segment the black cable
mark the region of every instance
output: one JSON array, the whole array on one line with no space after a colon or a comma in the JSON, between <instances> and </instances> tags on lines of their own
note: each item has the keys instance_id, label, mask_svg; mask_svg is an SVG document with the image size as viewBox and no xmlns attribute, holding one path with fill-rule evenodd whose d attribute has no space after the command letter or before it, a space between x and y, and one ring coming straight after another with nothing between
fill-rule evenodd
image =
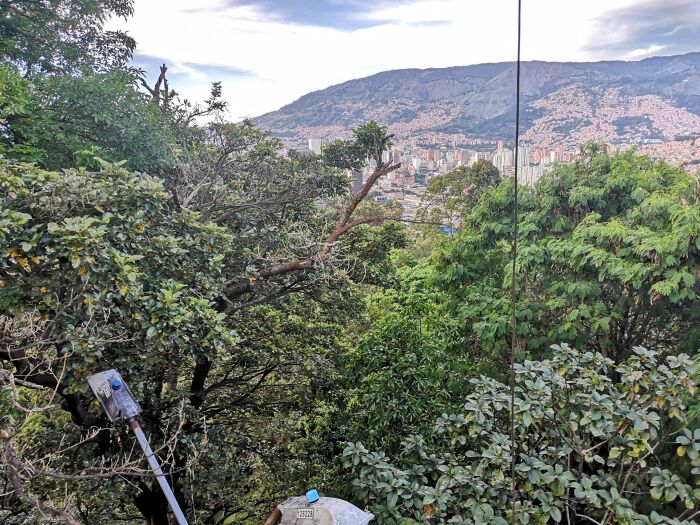
<instances>
[{"instance_id":1,"label":"black cable","mask_svg":"<svg viewBox=\"0 0 700 525\"><path fill-rule=\"evenodd\" d=\"M511 400L510 427L511 455L511 524L516 525L516 501L517 497L516 484L516 449L515 426L515 364L517 332L516 327L516 306L517 300L516 277L518 238L518 181L519 149L520 103L521 50L521 0L518 0L517 45L516 86L515 148L514 153L515 158L514 181L514 218L512 248L511 302L511 321L512 327L510 361L510 396Z\"/></svg>"}]
</instances>

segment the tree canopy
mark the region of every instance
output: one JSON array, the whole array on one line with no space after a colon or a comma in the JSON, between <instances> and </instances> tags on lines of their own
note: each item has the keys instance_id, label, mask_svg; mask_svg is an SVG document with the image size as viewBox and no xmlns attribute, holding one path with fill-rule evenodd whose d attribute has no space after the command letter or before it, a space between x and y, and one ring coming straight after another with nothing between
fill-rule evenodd
<instances>
[{"instance_id":1,"label":"tree canopy","mask_svg":"<svg viewBox=\"0 0 700 525\"><path fill-rule=\"evenodd\" d=\"M150 102L150 98L136 89L137 77L133 72L114 71L98 74L91 73L79 76L58 76L24 79L11 67L0 68L0 152L8 157L27 162L35 162L47 169L55 169L82 166L94 169L99 167L96 157L113 162L125 161L130 169L148 172L155 175L166 175L174 168L176 155L175 130L161 111Z\"/></svg>"},{"instance_id":2,"label":"tree canopy","mask_svg":"<svg viewBox=\"0 0 700 525\"><path fill-rule=\"evenodd\" d=\"M435 221L445 221L451 226L456 227L462 219L470 213L472 208L477 204L483 192L490 188L497 186L501 180L501 176L497 168L488 161L481 159L471 166L461 166L454 170L445 174L434 177L428 184L423 197L424 204L421 210L421 214Z\"/></svg>"},{"instance_id":3,"label":"tree canopy","mask_svg":"<svg viewBox=\"0 0 700 525\"><path fill-rule=\"evenodd\" d=\"M352 443L342 452L346 463L358 474L353 483L357 496L386 524L432 523L507 524L515 511L516 523L560 523L691 524L700 504L700 490L687 484L679 474L686 461L700 475L700 429L687 428L684 397L696 395L691 359L685 354L661 359L657 353L638 347L628 359L618 365L598 353L580 352L566 345L555 347L552 359L528 361L516 367L515 420L515 449L509 437L510 387L485 376L474 380L475 393L467 396L461 410L441 415L435 423L438 438L429 444L421 436L408 436L400 453L390 460L381 452L370 452L360 443ZM675 441L681 461L672 467L659 459L659 452ZM511 457L515 454L515 479L510 476ZM516 493L514 508L510 497L514 482Z\"/></svg>"},{"instance_id":4,"label":"tree canopy","mask_svg":"<svg viewBox=\"0 0 700 525\"><path fill-rule=\"evenodd\" d=\"M697 518L698 453L697 368L684 351L697 358L698 220L700 201L696 179L679 169L629 153L611 156L594 146L585 149L576 164L559 166L532 188L521 188L520 231L517 270L518 364L516 368L517 516L519 523L691 523ZM354 375L347 426L350 443L344 454L357 498L377 515L380 523L510 523L510 401L506 373L511 329L510 266L513 207L512 179L486 189L462 219L457 234L441 240L429 258L404 257L396 282L372 295L379 316L347 363ZM557 341L574 341L578 350Z\"/></svg>"},{"instance_id":5,"label":"tree canopy","mask_svg":"<svg viewBox=\"0 0 700 525\"><path fill-rule=\"evenodd\" d=\"M368 202L377 181L402 167L391 161L392 131L374 120L356 127L349 139L328 143L319 155L295 151L251 122L227 123L222 83L214 81L206 101L188 101L177 94L163 63L154 82L128 65L136 43L125 33L104 29L109 18L131 16L132 0L0 0L0 521L5 524L170 523L167 502L124 425L110 424L87 387L88 374L118 368L142 406L141 422L183 509L194 524L258 524L279 502L312 488L371 507L380 523L507 523L514 500L518 523L687 524L699 521L700 405L697 400L700 307L700 181L684 170L628 152L610 156L601 145L587 144L572 165L557 165L532 188L521 188L517 261L517 341L511 341L510 257L513 238L514 184L486 160L431 178L419 217L407 221L398 206ZM509 440L511 399L505 381L511 342L517 347L514 417L515 447ZM351 175L363 169L364 184L351 189ZM435 233L435 223L451 225L452 236Z\"/></svg>"},{"instance_id":6,"label":"tree canopy","mask_svg":"<svg viewBox=\"0 0 700 525\"><path fill-rule=\"evenodd\" d=\"M693 327L697 315L698 259L700 252L700 196L695 179L683 170L647 160L630 152L613 157L596 150L587 152L573 165L563 165L546 176L534 189L521 191L521 218L517 267L518 295L518 332L526 352L536 352L560 341L595 350L617 362L625 359L635 345L668 352L695 344L697 333ZM512 228L512 182L508 180L486 194L465 221L456 240L437 252L435 282L459 299L454 311L461 318L482 348L503 349L510 329L510 271L507 264Z\"/></svg>"},{"instance_id":7,"label":"tree canopy","mask_svg":"<svg viewBox=\"0 0 700 525\"><path fill-rule=\"evenodd\" d=\"M144 476L137 462L130 461L131 444L122 432L111 430L87 390L86 376L105 366L119 368L144 407L143 422L153 441L169 452L164 459L179 498L196 498L197 506L183 499L184 508L216 520L239 516L236 508L260 489L275 494L309 478L303 465L321 464L318 456L299 448L299 442L315 439L306 426L320 424L328 416L296 416L311 405L311 396L336 375L338 354L348 346L352 334L343 334L337 316L362 315L355 296L369 274L358 270L358 262L373 260L371 280L382 281L391 270L386 251L405 242L401 230L385 225L374 229L353 215L361 200L344 192L348 178L311 156L278 156L279 143L248 125L210 125L207 142L190 149L171 180L125 170L123 162L112 164L97 158L100 170L69 169L59 173L7 159L0 164L2 265L0 269L2 348L0 358L7 364L9 392L16 415L5 420L4 446L22 472L15 477L26 512L49 512L43 500L58 498L69 480L76 483L62 506L77 509L90 520L107 519L110 498L120 501L127 516L137 512L157 524L166 521L167 507L157 486L144 480L115 489L116 477ZM25 448L27 440L36 440L42 422L51 422L51 437L68 448ZM286 455L304 461L294 476L278 462ZM17 385L42 389L28 400L11 396ZM188 482L184 472L196 472L197 483ZM289 418L289 428L282 433L276 426ZM57 518L69 511L53 508ZM382 166L374 180L391 167Z\"/></svg>"},{"instance_id":8,"label":"tree canopy","mask_svg":"<svg viewBox=\"0 0 700 525\"><path fill-rule=\"evenodd\" d=\"M133 14L133 0L3 0L0 4L3 15L0 19L0 56L6 61L17 67L28 77L36 73L57 74L98 70L104 71L125 66L130 59L135 48L135 41L124 32L105 30L104 25L112 16L126 18Z\"/></svg>"}]
</instances>

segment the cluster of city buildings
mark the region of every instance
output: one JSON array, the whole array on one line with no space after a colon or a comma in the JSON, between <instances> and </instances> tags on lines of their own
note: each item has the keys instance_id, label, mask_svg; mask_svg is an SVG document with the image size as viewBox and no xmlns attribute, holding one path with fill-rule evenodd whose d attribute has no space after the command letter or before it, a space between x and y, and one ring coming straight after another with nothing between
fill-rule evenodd
<instances>
[{"instance_id":1,"label":"cluster of city buildings","mask_svg":"<svg viewBox=\"0 0 700 525\"><path fill-rule=\"evenodd\" d=\"M405 217L414 217L422 202L422 196L432 178L449 172L461 166L470 166L481 160L492 162L503 176L514 176L516 163L514 150L505 146L504 142L472 138L462 135L433 134L396 141L390 151L385 152L384 162L401 163L401 168L380 179L373 190L372 197L379 202L394 200L402 203ZM517 152L518 179L520 184L533 185L555 162L572 162L576 154L560 147L552 150L533 149L528 145L521 145ZM365 175L376 167L370 163L364 170L360 170L352 174L353 187L355 191L361 187ZM325 141L318 138L310 138L308 142L308 150L320 155Z\"/></svg>"}]
</instances>

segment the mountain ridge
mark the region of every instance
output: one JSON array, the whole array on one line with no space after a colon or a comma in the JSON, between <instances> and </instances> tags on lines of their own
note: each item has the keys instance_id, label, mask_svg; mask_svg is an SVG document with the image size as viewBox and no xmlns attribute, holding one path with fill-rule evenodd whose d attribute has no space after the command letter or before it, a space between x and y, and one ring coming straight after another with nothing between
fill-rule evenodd
<instances>
[{"instance_id":1,"label":"mountain ridge","mask_svg":"<svg viewBox=\"0 0 700 525\"><path fill-rule=\"evenodd\" d=\"M573 141L591 139L623 144L640 144L658 142L674 142L680 136L700 136L700 51L681 55L651 57L637 61L610 60L595 62L553 62L537 60L523 62L521 80L521 121L524 138L542 147L574 147ZM346 137L353 127L372 118L388 126L400 137L432 132L467 135L492 140L511 140L515 109L515 62L491 62L480 64L439 68L413 68L385 71L311 92L277 110L252 119L258 126L286 139ZM673 112L674 120L663 118L663 112ZM567 133L586 129L570 137Z\"/></svg>"}]
</instances>

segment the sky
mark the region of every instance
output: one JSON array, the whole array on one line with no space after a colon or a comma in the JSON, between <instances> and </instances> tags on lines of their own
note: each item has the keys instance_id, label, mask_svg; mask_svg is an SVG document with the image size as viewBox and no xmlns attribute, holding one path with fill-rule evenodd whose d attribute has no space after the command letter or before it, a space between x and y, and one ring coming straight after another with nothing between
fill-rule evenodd
<instances>
[{"instance_id":1,"label":"sky","mask_svg":"<svg viewBox=\"0 0 700 525\"><path fill-rule=\"evenodd\" d=\"M109 26L126 30L138 43L133 63L153 76L162 62L168 64L170 85L190 101L205 100L212 81L221 81L231 120L257 116L278 109L307 93L349 80L392 69L443 67L514 60L516 49L517 0L135 0L135 15L127 20L112 20ZM700 0L522 0L522 56L523 60L586 61L615 59L636 60L651 56L700 51Z\"/></svg>"}]
</instances>

